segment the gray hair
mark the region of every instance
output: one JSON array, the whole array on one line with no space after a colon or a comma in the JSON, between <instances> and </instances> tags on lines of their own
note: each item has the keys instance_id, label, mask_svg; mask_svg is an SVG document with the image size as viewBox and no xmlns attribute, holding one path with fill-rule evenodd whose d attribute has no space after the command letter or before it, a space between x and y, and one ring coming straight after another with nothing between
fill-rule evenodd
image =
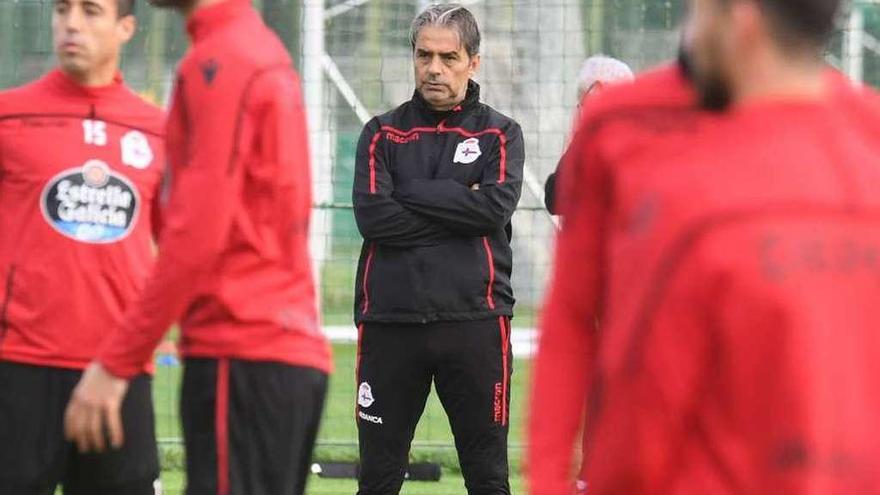
<instances>
[{"instance_id":1,"label":"gray hair","mask_svg":"<svg viewBox=\"0 0 880 495\"><path fill-rule=\"evenodd\" d=\"M634 76L633 72L627 64L617 59L603 55L595 55L585 60L580 71L578 79L578 84L579 90L586 91L596 83L609 84L621 82L628 82L633 80Z\"/></svg>"},{"instance_id":2,"label":"gray hair","mask_svg":"<svg viewBox=\"0 0 880 495\"><path fill-rule=\"evenodd\" d=\"M410 33L411 44L414 50L420 30L425 27L430 26L450 28L457 32L462 44L470 57L479 54L481 38L479 27L475 18L471 12L461 4L455 3L447 3L445 4L434 4L429 6L413 20Z\"/></svg>"}]
</instances>

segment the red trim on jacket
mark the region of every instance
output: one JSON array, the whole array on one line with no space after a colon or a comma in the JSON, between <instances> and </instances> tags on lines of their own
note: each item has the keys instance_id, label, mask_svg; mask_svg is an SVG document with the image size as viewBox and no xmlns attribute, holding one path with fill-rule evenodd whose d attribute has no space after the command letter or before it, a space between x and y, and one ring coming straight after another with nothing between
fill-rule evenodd
<instances>
[{"instance_id":1,"label":"red trim on jacket","mask_svg":"<svg viewBox=\"0 0 880 495\"><path fill-rule=\"evenodd\" d=\"M362 286L364 301L364 306L361 314L366 314L369 309L369 301L368 282L370 270L375 251L375 243L371 243L365 267L364 273L363 288Z\"/></svg>"},{"instance_id":2,"label":"red trim on jacket","mask_svg":"<svg viewBox=\"0 0 880 495\"><path fill-rule=\"evenodd\" d=\"M375 150L379 139L380 139L382 132L380 131L373 136L369 149L370 188L370 194L376 194L377 190L376 187Z\"/></svg>"},{"instance_id":3,"label":"red trim on jacket","mask_svg":"<svg viewBox=\"0 0 880 495\"><path fill-rule=\"evenodd\" d=\"M487 287L487 293L486 298L489 308L494 310L495 306L493 294L494 286L495 274L494 261L490 245L487 237L483 237L482 240L486 252L489 271L489 281Z\"/></svg>"},{"instance_id":4,"label":"red trim on jacket","mask_svg":"<svg viewBox=\"0 0 880 495\"><path fill-rule=\"evenodd\" d=\"M407 137L415 133L426 132L446 132L457 133L464 137L471 138L490 134L498 136L500 147L500 153L499 174L498 183L504 183L506 179L507 155L507 140L503 130L496 128L491 128L476 132L468 131L462 128L452 128L444 127L442 123L436 127L417 127L406 131L395 128L391 126L382 126L381 131L397 133L403 137ZM373 186L373 176L374 172L373 151L374 147L371 143L371 192L375 193ZM373 141L374 144L377 138L375 135Z\"/></svg>"}]
</instances>

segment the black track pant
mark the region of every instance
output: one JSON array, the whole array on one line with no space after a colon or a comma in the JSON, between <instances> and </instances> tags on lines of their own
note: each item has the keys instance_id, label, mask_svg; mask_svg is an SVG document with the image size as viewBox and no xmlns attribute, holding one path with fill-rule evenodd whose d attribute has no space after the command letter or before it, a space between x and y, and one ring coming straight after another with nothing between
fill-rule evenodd
<instances>
[{"instance_id":1,"label":"black track pant","mask_svg":"<svg viewBox=\"0 0 880 495\"><path fill-rule=\"evenodd\" d=\"M83 373L76 370L4 362L0 362L0 495L53 495L57 484L62 484L64 495L153 495L159 471L151 391L151 378L147 375L140 375L132 380L121 408L125 442L121 449L98 454L80 454L73 443L65 441L63 429L64 413L72 392Z\"/></svg>"},{"instance_id":2,"label":"black track pant","mask_svg":"<svg viewBox=\"0 0 880 495\"><path fill-rule=\"evenodd\" d=\"M386 495L399 493L403 481L412 439L433 382L450 421L466 487L470 495L509 495L507 446L510 387L512 368L509 319L502 317L489 320L422 324L385 324L367 323L360 328L358 363L358 396L357 415L361 461L358 495Z\"/></svg>"},{"instance_id":3,"label":"black track pant","mask_svg":"<svg viewBox=\"0 0 880 495\"><path fill-rule=\"evenodd\" d=\"M185 359L183 384L181 392L181 412L187 456L187 495L300 495L304 493L314 444L317 434L326 393L327 375L315 369L270 362L257 362L223 359L191 359Z\"/></svg>"}]
</instances>

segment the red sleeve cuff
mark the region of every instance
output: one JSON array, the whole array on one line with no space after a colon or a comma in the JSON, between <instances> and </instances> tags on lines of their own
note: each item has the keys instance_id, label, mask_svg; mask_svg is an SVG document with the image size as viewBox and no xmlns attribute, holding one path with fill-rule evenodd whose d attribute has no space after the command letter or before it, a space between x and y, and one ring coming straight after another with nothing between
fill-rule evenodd
<instances>
[{"instance_id":1,"label":"red sleeve cuff","mask_svg":"<svg viewBox=\"0 0 880 495\"><path fill-rule=\"evenodd\" d=\"M109 373L119 378L129 380L145 371L147 363L122 356L113 345L114 338L111 338L109 342L99 351L96 361L102 365Z\"/></svg>"},{"instance_id":2,"label":"red sleeve cuff","mask_svg":"<svg viewBox=\"0 0 880 495\"><path fill-rule=\"evenodd\" d=\"M129 380L140 374L143 370L143 367L134 367L119 363L114 363L103 358L100 358L96 361L106 370L111 374L121 379Z\"/></svg>"}]
</instances>

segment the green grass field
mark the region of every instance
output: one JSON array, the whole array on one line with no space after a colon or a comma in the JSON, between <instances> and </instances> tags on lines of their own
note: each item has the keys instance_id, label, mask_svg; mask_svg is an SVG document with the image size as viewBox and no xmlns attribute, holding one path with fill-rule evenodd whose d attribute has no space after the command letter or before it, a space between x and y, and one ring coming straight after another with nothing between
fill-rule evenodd
<instances>
[{"instance_id":1,"label":"green grass field","mask_svg":"<svg viewBox=\"0 0 880 495\"><path fill-rule=\"evenodd\" d=\"M338 344L333 346L336 371L332 377L315 459L321 461L357 461L357 433L353 414L356 388L354 382L355 344ZM411 457L415 461L437 462L443 466L443 476L440 482L405 482L402 495L457 495L466 493L459 471L450 429L441 405L433 392L417 430ZM157 435L163 443L163 484L168 495L182 495L184 483L182 448L179 442L181 435L177 412L180 370L178 366L160 366L155 379L154 394L157 422ZM515 493L521 493L520 465L526 385L529 371L528 361L517 359L514 363L514 372L511 389L511 417L510 452L512 473L511 483ZM343 495L356 493L355 480L327 480L312 476L307 493L311 495Z\"/></svg>"}]
</instances>

